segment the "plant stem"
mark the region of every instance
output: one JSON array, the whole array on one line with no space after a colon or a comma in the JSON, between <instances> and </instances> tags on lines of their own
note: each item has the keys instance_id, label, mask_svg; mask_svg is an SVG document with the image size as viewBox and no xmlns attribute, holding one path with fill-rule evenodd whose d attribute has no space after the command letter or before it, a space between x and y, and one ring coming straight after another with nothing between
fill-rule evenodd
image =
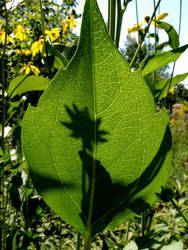
<instances>
[{"instance_id":1,"label":"plant stem","mask_svg":"<svg viewBox=\"0 0 188 250\"><path fill-rule=\"evenodd\" d=\"M5 40L3 48L3 52L1 62L1 71L2 91L2 147L3 155L5 152L5 140L6 112L6 101L5 96L6 84L5 65L6 50L7 44L8 24L8 14L6 6L6 2L4 5L5 11ZM1 187L2 195L2 199L1 206L0 208L2 212L1 215L1 219L2 223L1 230L2 237L1 244L1 249L4 250L6 249L6 207L7 209L5 190L3 176L3 169L1 169L0 174Z\"/></svg>"},{"instance_id":2,"label":"plant stem","mask_svg":"<svg viewBox=\"0 0 188 250\"><path fill-rule=\"evenodd\" d=\"M115 29L116 13L116 0L108 0L108 31L110 36L113 41L114 41L115 35Z\"/></svg>"},{"instance_id":3,"label":"plant stem","mask_svg":"<svg viewBox=\"0 0 188 250\"><path fill-rule=\"evenodd\" d=\"M79 231L77 234L77 239L76 250L80 250L81 244L81 235Z\"/></svg>"},{"instance_id":4,"label":"plant stem","mask_svg":"<svg viewBox=\"0 0 188 250\"><path fill-rule=\"evenodd\" d=\"M124 15L126 9L129 2L127 0L124 4L122 8L121 4L121 0L117 0L117 19L116 34L115 43L117 48L119 47L119 43L121 30L122 24L123 15Z\"/></svg>"},{"instance_id":5,"label":"plant stem","mask_svg":"<svg viewBox=\"0 0 188 250\"><path fill-rule=\"evenodd\" d=\"M156 38L156 26L154 26L154 54L156 54L157 41ZM156 75L156 71L154 71L153 73L153 77L154 89L155 87ZM156 5L155 0L153 0L154 10L155 8ZM154 18L156 19L156 12Z\"/></svg>"},{"instance_id":6,"label":"plant stem","mask_svg":"<svg viewBox=\"0 0 188 250\"><path fill-rule=\"evenodd\" d=\"M141 216L141 234L143 238L144 236L144 234L146 226L146 217L144 211Z\"/></svg>"},{"instance_id":7,"label":"plant stem","mask_svg":"<svg viewBox=\"0 0 188 250\"><path fill-rule=\"evenodd\" d=\"M47 61L47 65L49 73L49 77L50 79L52 74L51 73L50 63L49 59L47 46L46 39L45 31L44 20L44 15L42 5L42 0L39 0L40 4L40 8L41 20L41 24L42 32L44 41L44 45Z\"/></svg>"},{"instance_id":8,"label":"plant stem","mask_svg":"<svg viewBox=\"0 0 188 250\"><path fill-rule=\"evenodd\" d=\"M128 221L126 233L126 241L128 241L129 232L130 224L131 219L128 220Z\"/></svg>"},{"instance_id":9,"label":"plant stem","mask_svg":"<svg viewBox=\"0 0 188 250\"><path fill-rule=\"evenodd\" d=\"M150 26L152 21L155 16L157 10L160 4L161 0L158 0L158 2L155 8L149 23L147 27L146 26L145 31L142 37L141 36L141 41L132 59L130 63L130 67L132 68L139 53L142 46L142 44L145 38Z\"/></svg>"},{"instance_id":10,"label":"plant stem","mask_svg":"<svg viewBox=\"0 0 188 250\"><path fill-rule=\"evenodd\" d=\"M176 204L173 199L171 201L174 206L179 213L180 215L184 220L187 224L188 226L188 220L183 214L179 208Z\"/></svg>"},{"instance_id":11,"label":"plant stem","mask_svg":"<svg viewBox=\"0 0 188 250\"><path fill-rule=\"evenodd\" d=\"M180 38L181 25L182 11L182 0L180 0L179 16L179 22L178 37ZM167 95L168 97L169 90L170 90L173 77L176 64L176 62L174 62L173 65L173 67L171 75L170 82L168 88ZM167 101L167 98L166 99Z\"/></svg>"}]
</instances>

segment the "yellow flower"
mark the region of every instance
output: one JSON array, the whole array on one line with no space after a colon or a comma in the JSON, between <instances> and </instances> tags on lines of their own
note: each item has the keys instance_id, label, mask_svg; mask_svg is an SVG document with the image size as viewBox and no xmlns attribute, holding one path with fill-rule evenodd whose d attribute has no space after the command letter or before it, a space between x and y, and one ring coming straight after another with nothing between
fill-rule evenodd
<instances>
[{"instance_id":1,"label":"yellow flower","mask_svg":"<svg viewBox=\"0 0 188 250\"><path fill-rule=\"evenodd\" d=\"M3 45L5 44L5 32L1 30L0 31L0 40ZM7 42L9 42L13 43L14 41L14 40L11 36L7 35Z\"/></svg>"},{"instance_id":2,"label":"yellow flower","mask_svg":"<svg viewBox=\"0 0 188 250\"><path fill-rule=\"evenodd\" d=\"M69 21L66 17L66 19L61 21L62 28L65 33L68 28L69 24Z\"/></svg>"},{"instance_id":3,"label":"yellow flower","mask_svg":"<svg viewBox=\"0 0 188 250\"><path fill-rule=\"evenodd\" d=\"M24 49L19 50L21 49L15 49L15 53L18 55L24 55L29 56L31 53L31 51L27 49L26 50Z\"/></svg>"},{"instance_id":4,"label":"yellow flower","mask_svg":"<svg viewBox=\"0 0 188 250\"><path fill-rule=\"evenodd\" d=\"M188 106L184 105L181 105L178 112L178 116L181 117L185 114L186 111L188 111Z\"/></svg>"},{"instance_id":5,"label":"yellow flower","mask_svg":"<svg viewBox=\"0 0 188 250\"><path fill-rule=\"evenodd\" d=\"M14 32L15 36L15 38L20 39L18 40L23 41L27 39L28 34L30 34L30 31L24 27L20 25L17 25L17 26Z\"/></svg>"},{"instance_id":6,"label":"yellow flower","mask_svg":"<svg viewBox=\"0 0 188 250\"><path fill-rule=\"evenodd\" d=\"M177 125L178 124L178 120L176 120L173 116L170 121L171 124Z\"/></svg>"},{"instance_id":7,"label":"yellow flower","mask_svg":"<svg viewBox=\"0 0 188 250\"><path fill-rule=\"evenodd\" d=\"M31 51L27 49L24 51L24 53L27 57L28 56L31 54Z\"/></svg>"},{"instance_id":8,"label":"yellow flower","mask_svg":"<svg viewBox=\"0 0 188 250\"><path fill-rule=\"evenodd\" d=\"M132 32L138 32L136 31L140 30L141 26L146 22L143 22L137 25L136 23L132 28L128 28L127 30L129 33Z\"/></svg>"},{"instance_id":9,"label":"yellow flower","mask_svg":"<svg viewBox=\"0 0 188 250\"><path fill-rule=\"evenodd\" d=\"M132 28L128 28L127 31L130 32L138 32L136 31L140 30L141 26L145 23L149 23L150 19L149 15L148 17L147 15L144 19L144 21L138 24L135 24ZM168 13L163 13L159 15L151 21L152 24L159 28L161 28L159 24L157 23L156 24L156 20L157 22L165 18L167 15L168 17Z\"/></svg>"},{"instance_id":10,"label":"yellow flower","mask_svg":"<svg viewBox=\"0 0 188 250\"><path fill-rule=\"evenodd\" d=\"M168 13L163 13L157 16L156 15L156 19L155 17L154 20L159 21L167 17L168 15Z\"/></svg>"},{"instance_id":11,"label":"yellow flower","mask_svg":"<svg viewBox=\"0 0 188 250\"><path fill-rule=\"evenodd\" d=\"M52 42L56 40L59 36L60 31L59 28L53 28L50 30L45 30L45 35L46 33L48 38L49 36Z\"/></svg>"},{"instance_id":12,"label":"yellow flower","mask_svg":"<svg viewBox=\"0 0 188 250\"><path fill-rule=\"evenodd\" d=\"M174 87L172 87L169 89L169 93L173 93L174 91Z\"/></svg>"},{"instance_id":13,"label":"yellow flower","mask_svg":"<svg viewBox=\"0 0 188 250\"><path fill-rule=\"evenodd\" d=\"M26 75L30 74L30 72L33 72L37 77L39 75L40 71L36 66L34 66L32 62L29 62L23 66L20 70L19 72L21 73L25 72Z\"/></svg>"},{"instance_id":14,"label":"yellow flower","mask_svg":"<svg viewBox=\"0 0 188 250\"><path fill-rule=\"evenodd\" d=\"M77 26L77 22L78 21L74 20L74 15L71 15L69 18L69 27L72 31L73 29L73 28Z\"/></svg>"},{"instance_id":15,"label":"yellow flower","mask_svg":"<svg viewBox=\"0 0 188 250\"><path fill-rule=\"evenodd\" d=\"M70 15L69 17L64 20L61 21L62 28L65 33L69 27L70 30L74 30L72 29L77 26L77 22L74 18L74 15Z\"/></svg>"},{"instance_id":16,"label":"yellow flower","mask_svg":"<svg viewBox=\"0 0 188 250\"><path fill-rule=\"evenodd\" d=\"M31 48L32 56L34 56L39 53L42 53L43 43L44 45L44 39L40 38L39 40L34 42L33 44L32 42Z\"/></svg>"}]
</instances>

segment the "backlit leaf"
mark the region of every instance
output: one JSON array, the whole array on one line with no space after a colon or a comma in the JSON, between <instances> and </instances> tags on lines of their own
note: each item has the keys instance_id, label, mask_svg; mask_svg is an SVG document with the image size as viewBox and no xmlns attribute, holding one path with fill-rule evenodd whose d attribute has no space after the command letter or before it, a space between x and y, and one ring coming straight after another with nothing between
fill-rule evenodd
<instances>
[{"instance_id":1,"label":"backlit leaf","mask_svg":"<svg viewBox=\"0 0 188 250\"><path fill-rule=\"evenodd\" d=\"M160 100L166 96L169 89L173 87L180 82L187 78L188 74L188 73L184 73L184 74L177 75L171 79L165 79L158 82L157 82L155 87L157 91L156 96Z\"/></svg>"},{"instance_id":2,"label":"backlit leaf","mask_svg":"<svg viewBox=\"0 0 188 250\"><path fill-rule=\"evenodd\" d=\"M169 38L168 45L173 49L175 49L179 47L179 37L176 31L173 26L165 22L157 22L163 30L164 29L167 33Z\"/></svg>"},{"instance_id":3,"label":"backlit leaf","mask_svg":"<svg viewBox=\"0 0 188 250\"><path fill-rule=\"evenodd\" d=\"M185 45L176 49L158 54L151 55L149 56L146 59L145 58L141 64L140 68L142 72L143 77L144 76L153 72L163 67L169 63L172 62L176 61L181 55L188 47L188 45Z\"/></svg>"},{"instance_id":4,"label":"backlit leaf","mask_svg":"<svg viewBox=\"0 0 188 250\"><path fill-rule=\"evenodd\" d=\"M168 118L165 110L156 113L153 99L151 93L140 72L132 72L129 66L110 39L103 20L95 0L86 0L79 44L76 53L66 69L61 68L41 97L37 108L29 107L24 117L22 132L22 141L24 153L29 166L32 179L38 191L49 206L64 220L73 226L84 235L86 230L91 230L92 236L108 227L113 228L135 214L141 212L150 206L156 199L155 193L161 191L161 185L164 185L168 177L170 156L170 134L167 128Z\"/></svg>"},{"instance_id":5,"label":"backlit leaf","mask_svg":"<svg viewBox=\"0 0 188 250\"><path fill-rule=\"evenodd\" d=\"M29 91L39 91L43 90L47 87L49 83L49 80L50 79L39 76L34 76L20 75L12 80L10 83L8 90L8 95L13 98L14 96L22 94Z\"/></svg>"}]
</instances>

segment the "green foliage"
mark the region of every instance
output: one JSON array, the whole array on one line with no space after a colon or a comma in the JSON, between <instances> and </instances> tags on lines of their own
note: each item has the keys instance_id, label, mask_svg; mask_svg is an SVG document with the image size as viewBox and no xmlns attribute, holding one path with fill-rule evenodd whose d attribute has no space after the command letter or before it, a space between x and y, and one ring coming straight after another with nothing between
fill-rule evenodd
<instances>
[{"instance_id":1,"label":"green foliage","mask_svg":"<svg viewBox=\"0 0 188 250\"><path fill-rule=\"evenodd\" d=\"M152 97L139 72L131 73L129 66L116 49L108 36L99 10L95 1L88 0L85 5L80 40L76 54L66 70L61 68L44 93L39 101L37 109L30 107L26 113L23 123L22 139L24 152L31 171L31 175L35 185L49 206L62 218L71 224L84 235L86 230L86 238L88 231L92 236L101 231L107 226L114 227L136 213L142 212L156 199L155 192L160 192L161 186L167 181L170 162L170 139L168 130L163 141L168 120L165 110L156 113Z\"/></svg>"},{"instance_id":2,"label":"green foliage","mask_svg":"<svg viewBox=\"0 0 188 250\"><path fill-rule=\"evenodd\" d=\"M30 76L20 75L12 80L9 85L8 94L11 98L12 98L17 95L20 95L26 92L31 91L36 91L43 90L47 87L49 83L49 79L39 76Z\"/></svg>"},{"instance_id":3,"label":"green foliage","mask_svg":"<svg viewBox=\"0 0 188 250\"><path fill-rule=\"evenodd\" d=\"M175 49L179 47L179 37L176 31L173 27L173 26L165 22L157 22L161 28L165 30L167 32L169 39L169 41L165 44L168 45L173 49Z\"/></svg>"},{"instance_id":4,"label":"green foliage","mask_svg":"<svg viewBox=\"0 0 188 250\"><path fill-rule=\"evenodd\" d=\"M187 49L188 45L185 45L181 47L176 49L158 54L155 54L147 57L142 63L140 67L141 71L142 71L142 75L144 76L153 72L156 70L161 68L171 62L173 62L177 60L183 52Z\"/></svg>"},{"instance_id":5,"label":"green foliage","mask_svg":"<svg viewBox=\"0 0 188 250\"><path fill-rule=\"evenodd\" d=\"M172 88L178 83L182 81L187 78L188 74L188 73L184 73L184 74L177 75L171 79L164 79L160 81L157 82L155 86L156 91L155 96L156 96L158 100L160 100L166 96L170 88Z\"/></svg>"},{"instance_id":6,"label":"green foliage","mask_svg":"<svg viewBox=\"0 0 188 250\"><path fill-rule=\"evenodd\" d=\"M83 37L81 44L83 55L76 55L67 72L63 70L74 55L77 45L77 39L72 28L76 22L78 15L75 11L76 0L56 1L42 0L47 41L48 57L45 52L41 28L41 16L39 2L35 0L12 1L8 3L9 8L6 15L5 0L0 0L0 53L1 83L0 100L2 104L0 111L1 126L0 131L0 236L0 249L71 249L76 248L77 232L69 225L52 212L35 189L29 176L28 169L21 147L21 133L22 119L29 103L36 107L39 98L49 82L48 78L52 78L61 67L61 70L42 98L44 102L40 99L38 108L34 109L33 113L36 121L36 109L40 111L39 123L34 122L35 134L30 141L34 144L27 144L39 147L33 149L38 158L44 153L44 145L38 141L37 135L42 132L39 137L46 147L55 148L58 155L69 151L69 159L65 162L59 158L58 162L59 166L63 165L61 178L69 178L64 187L53 179L54 173L54 165L50 165L52 173L44 167L44 171L37 169L42 175L43 179L31 171L31 176L34 176L36 185L45 198L50 192L55 196L52 206L54 209L58 191L61 200L62 195L61 190L71 190L79 198L81 212L88 215L91 193L91 182L93 178L90 165L95 165L96 175L103 175L95 181L95 191L92 218L92 224L96 217L95 232L101 230L107 226L113 230L107 229L93 238L91 248L96 250L107 249L125 249L129 241L139 248L153 249L167 247L176 243L187 248L188 233L185 221L176 208L169 202L159 202L155 207L149 208L156 198L152 191L160 192L162 178L167 179L167 175L162 173L168 160L162 165L166 153L170 147L170 136L167 132L159 149L154 159L140 177L139 174L140 160L143 154L138 151L148 134L148 143L155 130L155 137L161 132L157 130L157 123L153 122L153 117L161 117L161 112L156 116L152 98L148 89L138 72L131 73L127 65L108 39L99 44L99 40L106 37L104 34L91 45L97 44L99 53L94 53L101 65L92 64L97 60L90 51L96 51L88 42L85 49ZM170 93L159 102L157 97L157 109L164 104L169 109L170 125L173 137L173 158L171 175L172 177L173 201L185 219L187 215L187 183L188 173L187 112L188 90L181 84L175 84L188 74L183 74L173 78L174 91ZM153 96L160 94L166 82L169 85L169 74L166 67L144 76L145 81L151 88ZM157 53L163 54L162 50L167 44L174 48L179 46L177 33L170 24L158 22L168 34L168 41L160 45L160 37L156 34L146 34L155 39ZM46 136L52 111L57 115L56 109L64 118L60 120L61 128L57 133L58 126L53 126L59 138ZM147 38L142 45L133 66L136 70L146 56L154 53L154 46L148 43ZM122 86L123 92L118 96L105 114L95 118L92 99L94 92L98 103L99 98L101 107L112 102ZM116 37L120 32L121 25L119 21L123 15L129 1L118 1L118 11L113 11L117 18ZM81 222L83 227L88 226L78 213L74 216L67 211L72 207L71 201L66 207L66 203L62 200L59 214L64 218L67 213L69 217L78 218ZM58 90L54 95L62 94L62 98L67 97L59 105L67 104L68 108L61 106L63 110L50 106L57 101L53 94L49 94L50 89L54 91L56 82ZM140 44L127 43L126 59L130 62ZM120 167L111 172L106 170L108 162L113 161L115 156L121 162ZM102 213L115 205L122 204L98 223ZM142 127L139 131L144 136L143 140L137 141L137 126L140 119ZM129 144L130 139L135 147L130 147L118 158L123 147ZM80 96L81 90L89 89L93 86L97 86L96 91L88 92ZM4 47L3 36L6 31L6 17L7 25L8 43ZM91 82L90 72L94 69L93 75L99 77ZM124 155L132 160L123 166ZM61 78L71 71L67 83ZM138 101L141 110L135 108L135 96ZM76 84L80 78L85 78L78 88ZM139 43L143 37L143 31L139 30ZM19 76L20 70L30 75ZM109 77L103 78L105 71L109 73ZM81 236L80 242L83 248L84 241ZM146 97L150 103L144 106ZM97 154L94 160L94 144ZM69 141L63 142L64 134ZM127 174L127 176L120 176L121 171ZM104 25L96 30L102 32ZM124 223L133 214L134 218ZM39 74L42 76L31 76L30 74ZM41 102L45 110L41 112ZM92 36L87 37L94 39L99 36ZM159 137L163 138L164 129ZM96 143L94 143L94 132L96 136ZM98 84L102 78L103 85ZM59 79L65 87L64 91ZM113 228L122 222L121 226ZM117 85L122 78L121 85ZM119 183L123 179L126 183ZM91 29L89 24L86 30ZM85 108L88 102L90 107ZM166 124L163 120L161 126ZM37 42L37 47L32 45ZM78 117L81 122L76 122ZM80 190L76 191L78 185ZM65 175L64 170L68 169ZM128 168L133 166L133 170ZM74 73L78 70L79 74Z\"/></svg>"}]
</instances>

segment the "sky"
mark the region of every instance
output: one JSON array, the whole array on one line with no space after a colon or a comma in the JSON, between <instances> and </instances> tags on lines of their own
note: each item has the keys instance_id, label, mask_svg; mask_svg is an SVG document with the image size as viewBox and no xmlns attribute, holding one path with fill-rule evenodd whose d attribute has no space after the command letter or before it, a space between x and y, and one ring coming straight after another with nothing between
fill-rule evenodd
<instances>
[{"instance_id":1,"label":"sky","mask_svg":"<svg viewBox=\"0 0 188 250\"><path fill-rule=\"evenodd\" d=\"M163 20L172 25L178 33L179 23L179 10L180 0L162 0L160 4L160 8L156 14L167 12L168 16ZM136 24L136 17L135 0L130 2L124 15L122 26L120 41L120 47L124 47L124 43L127 39L127 28L129 28ZM180 41L180 47L188 43L188 0L182 0L182 16L181 20ZM153 11L153 0L137 0L138 6L138 14L139 22L143 21L145 16L149 15L151 18ZM188 72L188 48L187 51L178 59L176 63L174 75L181 74ZM97 0L100 9L103 15L105 22L107 21L108 7L108 0ZM82 14L85 0L77 0L78 4L76 9L78 13ZM160 31L159 35L160 39L160 43L168 40L168 38L164 31ZM184 84L188 87L188 78L184 80ZM171 72L173 62L169 65L170 67L169 72ZM80 24L77 28L77 33L79 33ZM156 4L159 1L155 0ZM81 20L78 22L81 23Z\"/></svg>"}]
</instances>

